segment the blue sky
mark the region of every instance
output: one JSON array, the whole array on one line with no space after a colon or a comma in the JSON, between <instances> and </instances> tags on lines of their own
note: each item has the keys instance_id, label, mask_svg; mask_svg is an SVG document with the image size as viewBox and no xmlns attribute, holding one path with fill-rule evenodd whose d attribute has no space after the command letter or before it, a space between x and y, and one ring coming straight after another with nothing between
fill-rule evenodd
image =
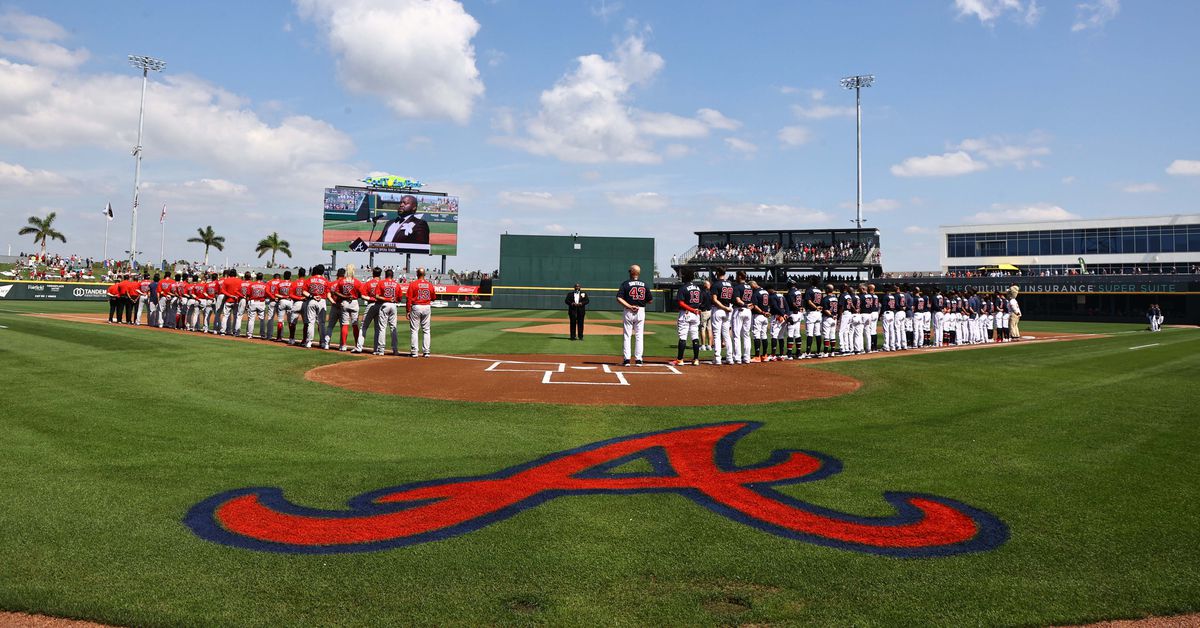
<instances>
[{"instance_id":1,"label":"blue sky","mask_svg":"<svg viewBox=\"0 0 1200 628\"><path fill-rule=\"evenodd\" d=\"M491 270L497 265L499 233L655 236L660 266L695 242L693 230L850 226L855 191L853 95L838 86L840 76L873 72L877 84L864 91L864 183L868 225L881 228L886 270L936 269L938 224L1194 213L1200 185L1200 125L1195 124L1198 2L935 0L920 2L518 2L514 0L280 0L254 2L7 2L0 11L0 245L33 249L15 234L28 215L56 211L69 242L51 250L99 256L103 245L103 205L114 204L109 254L128 248L139 76L124 60L128 53L158 56L169 63L148 91L139 248L154 258L159 244L158 210L167 203L166 256L198 260L203 251L183 241L206 224L227 237L228 260L251 262L256 241L274 230L291 242L297 265L328 259L319 250L321 188L381 172L421 179L429 188L461 195L460 254L449 267Z\"/></svg>"}]
</instances>

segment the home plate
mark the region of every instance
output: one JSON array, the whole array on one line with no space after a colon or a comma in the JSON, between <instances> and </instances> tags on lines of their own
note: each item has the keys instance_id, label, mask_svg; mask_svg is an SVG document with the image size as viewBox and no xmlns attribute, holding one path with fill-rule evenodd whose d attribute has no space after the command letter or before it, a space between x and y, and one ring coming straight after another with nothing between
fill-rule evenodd
<instances>
[{"instance_id":1,"label":"home plate","mask_svg":"<svg viewBox=\"0 0 1200 628\"><path fill-rule=\"evenodd\" d=\"M571 369L578 370L594 370L598 367L590 366L572 366Z\"/></svg>"}]
</instances>

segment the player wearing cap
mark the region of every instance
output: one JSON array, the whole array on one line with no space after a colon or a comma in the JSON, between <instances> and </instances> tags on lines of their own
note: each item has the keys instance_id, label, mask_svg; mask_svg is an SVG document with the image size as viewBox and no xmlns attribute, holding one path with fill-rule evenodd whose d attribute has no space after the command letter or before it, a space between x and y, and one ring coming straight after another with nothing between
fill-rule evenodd
<instances>
[{"instance_id":1,"label":"player wearing cap","mask_svg":"<svg viewBox=\"0 0 1200 628\"><path fill-rule=\"evenodd\" d=\"M865 286L850 286L853 312L851 320L850 340L854 354L864 354L869 347L864 341L864 332L869 316L864 310L865 306Z\"/></svg>"},{"instance_id":2,"label":"player wearing cap","mask_svg":"<svg viewBox=\"0 0 1200 628\"><path fill-rule=\"evenodd\" d=\"M348 333L352 326L353 332L352 340L357 341L360 333L358 316L360 311L359 300L362 295L362 284L354 277L353 266L348 269L344 268L337 271L337 277L332 288L332 294L338 306L339 320L341 327L341 340L338 351L346 351L350 349L346 343Z\"/></svg>"},{"instance_id":3,"label":"player wearing cap","mask_svg":"<svg viewBox=\"0 0 1200 628\"><path fill-rule=\"evenodd\" d=\"M819 357L832 357L834 349L834 341L840 312L839 307L840 303L839 296L835 291L833 284L827 284L821 300L821 328L823 341L820 351Z\"/></svg>"},{"instance_id":4,"label":"player wearing cap","mask_svg":"<svg viewBox=\"0 0 1200 628\"><path fill-rule=\"evenodd\" d=\"M676 296L679 312L677 320L677 358L670 364L675 365L687 364L683 359L687 341L691 339L692 357L691 365L699 365L700 337L700 313L704 305L703 295L705 290L694 280L681 286Z\"/></svg>"},{"instance_id":5,"label":"player wearing cap","mask_svg":"<svg viewBox=\"0 0 1200 628\"><path fill-rule=\"evenodd\" d=\"M219 283L219 292L217 296L217 305L219 312L219 324L217 330L217 335L236 335L238 305L241 298L241 291L242 279L238 277L236 271L232 269L227 269Z\"/></svg>"},{"instance_id":6,"label":"player wearing cap","mask_svg":"<svg viewBox=\"0 0 1200 628\"><path fill-rule=\"evenodd\" d=\"M282 277L275 287L277 297L275 309L275 323L276 329L273 341L282 342L282 331L284 324L290 324L290 319L293 307L293 302L291 297L292 283L293 285L291 270L285 270ZM270 338L270 329L268 329L265 338Z\"/></svg>"},{"instance_id":7,"label":"player wearing cap","mask_svg":"<svg viewBox=\"0 0 1200 628\"><path fill-rule=\"evenodd\" d=\"M268 285L264 280L263 273L257 273L251 281L242 283L246 291L246 296L245 300L248 317L246 332L246 337L250 339L256 338L254 334L256 323L265 323L266 302L268 297ZM265 329L265 324L259 324L259 330Z\"/></svg>"},{"instance_id":8,"label":"player wearing cap","mask_svg":"<svg viewBox=\"0 0 1200 628\"><path fill-rule=\"evenodd\" d=\"M240 297L237 305L233 327L233 336L241 336L243 323L248 317L250 304L249 299L250 285L256 279L249 271L245 271L241 279L240 290ZM247 326L246 335L248 336L252 334L252 330Z\"/></svg>"},{"instance_id":9,"label":"player wearing cap","mask_svg":"<svg viewBox=\"0 0 1200 628\"><path fill-rule=\"evenodd\" d=\"M325 270L323 265L318 265L313 268L310 276L304 284L303 293L306 298L304 348L312 348L314 333L317 337L320 348L329 349L329 336L326 326L327 303L330 293L330 283L324 275Z\"/></svg>"},{"instance_id":10,"label":"player wearing cap","mask_svg":"<svg viewBox=\"0 0 1200 628\"><path fill-rule=\"evenodd\" d=\"M765 362L768 355L767 348L770 323L769 318L770 297L768 291L761 288L756 281L751 280L752 297L750 302L751 320L752 351L750 361L755 362Z\"/></svg>"},{"instance_id":11,"label":"player wearing cap","mask_svg":"<svg viewBox=\"0 0 1200 628\"><path fill-rule=\"evenodd\" d=\"M384 356L384 344L390 332L392 351L393 355L400 355L398 350L397 317L397 304L401 298L400 285L393 277L393 272L390 268L384 272L384 279L378 282L374 292L375 298L379 304L378 323L374 354Z\"/></svg>"},{"instance_id":12,"label":"player wearing cap","mask_svg":"<svg viewBox=\"0 0 1200 628\"><path fill-rule=\"evenodd\" d=\"M279 285L281 281L281 275L278 273L274 273L271 279L265 281L265 289L266 295L264 301L264 311L260 326L260 336L264 339L271 340L273 323L277 315L279 296Z\"/></svg>"},{"instance_id":13,"label":"player wearing cap","mask_svg":"<svg viewBox=\"0 0 1200 628\"><path fill-rule=\"evenodd\" d=\"M944 338L943 338L946 301L939 288L934 287L930 296L928 306L930 311L931 321L930 346L937 348L943 346Z\"/></svg>"},{"instance_id":14,"label":"player wearing cap","mask_svg":"<svg viewBox=\"0 0 1200 628\"><path fill-rule=\"evenodd\" d=\"M426 272L424 268L417 268L417 279L408 285L406 295L406 313L410 328L410 357L417 357L420 347L418 343L420 334L424 346L421 355L426 358L430 356L431 346L431 303L436 293L434 285L425 278Z\"/></svg>"},{"instance_id":15,"label":"player wearing cap","mask_svg":"<svg viewBox=\"0 0 1200 628\"><path fill-rule=\"evenodd\" d=\"M630 366L631 356L639 367L643 365L645 306L651 302L653 298L646 283L640 279L640 266L635 264L629 267L629 278L620 285L617 296L618 303L624 308L623 321L623 366Z\"/></svg>"},{"instance_id":16,"label":"player wearing cap","mask_svg":"<svg viewBox=\"0 0 1200 628\"><path fill-rule=\"evenodd\" d=\"M753 289L746 281L747 276L743 270L736 273L737 282L734 286L732 326L732 337L733 343L731 353L733 364L749 364L751 356L752 314L751 307L753 299Z\"/></svg>"},{"instance_id":17,"label":"player wearing cap","mask_svg":"<svg viewBox=\"0 0 1200 628\"><path fill-rule=\"evenodd\" d=\"M714 356L714 365L722 365L722 348L729 353L729 363L733 363L732 359L733 351L730 327L731 323L732 301L734 294L734 287L732 283L725 279L725 270L719 267L714 269L715 279L712 283L710 294L711 302L710 306Z\"/></svg>"},{"instance_id":18,"label":"player wearing cap","mask_svg":"<svg viewBox=\"0 0 1200 628\"><path fill-rule=\"evenodd\" d=\"M770 317L769 327L770 349L768 356L768 362L792 358L784 352L787 341L787 333L790 321L790 310L789 301L786 294L779 292L771 286L768 290L768 310Z\"/></svg>"},{"instance_id":19,"label":"player wearing cap","mask_svg":"<svg viewBox=\"0 0 1200 628\"><path fill-rule=\"evenodd\" d=\"M913 292L913 341L912 348L919 349L925 345L925 335L929 328L928 298L922 293L919 287L914 287Z\"/></svg>"},{"instance_id":20,"label":"player wearing cap","mask_svg":"<svg viewBox=\"0 0 1200 628\"><path fill-rule=\"evenodd\" d=\"M142 325L142 319L143 311L147 311L147 322L150 323L153 316L153 310L150 306L149 299L151 279L149 274L144 274L140 279L134 278L138 285L138 295L135 299L136 312L133 318L134 325L138 326Z\"/></svg>"},{"instance_id":21,"label":"player wearing cap","mask_svg":"<svg viewBox=\"0 0 1200 628\"><path fill-rule=\"evenodd\" d=\"M372 269L372 278L360 284L360 293L367 305L356 338L356 343L353 353L362 353L364 346L365 338L368 328L373 327L375 332L374 346L378 346L380 335L379 317L381 301L376 296L382 273L380 268L376 267Z\"/></svg>"},{"instance_id":22,"label":"player wearing cap","mask_svg":"<svg viewBox=\"0 0 1200 628\"><path fill-rule=\"evenodd\" d=\"M823 316L821 304L823 299L823 293L816 279L814 278L804 293L805 322L806 330L805 350L804 357L815 357L822 351L822 320Z\"/></svg>"},{"instance_id":23,"label":"player wearing cap","mask_svg":"<svg viewBox=\"0 0 1200 628\"><path fill-rule=\"evenodd\" d=\"M296 325L302 322L302 340L307 334L307 325L304 321L307 307L307 298L305 288L306 280L306 272L304 268L298 268L289 288L289 293L291 304L288 317L289 336L288 345L295 345Z\"/></svg>"},{"instance_id":24,"label":"player wearing cap","mask_svg":"<svg viewBox=\"0 0 1200 628\"><path fill-rule=\"evenodd\" d=\"M799 359L802 345L802 326L804 319L804 296L803 291L799 290L795 279L789 279L786 296L789 312L789 319L786 331L787 337L786 355L791 359Z\"/></svg>"},{"instance_id":25,"label":"player wearing cap","mask_svg":"<svg viewBox=\"0 0 1200 628\"><path fill-rule=\"evenodd\" d=\"M172 326L173 320L174 280L169 273L165 273L159 283L158 289L159 301L157 323L160 328L168 328Z\"/></svg>"},{"instance_id":26,"label":"player wearing cap","mask_svg":"<svg viewBox=\"0 0 1200 628\"><path fill-rule=\"evenodd\" d=\"M705 279L699 285L702 290L701 294L703 307L700 310L700 334L701 350L711 350L713 341L712 322L711 294L712 284L710 280Z\"/></svg>"},{"instance_id":27,"label":"player wearing cap","mask_svg":"<svg viewBox=\"0 0 1200 628\"><path fill-rule=\"evenodd\" d=\"M863 324L862 334L864 347L862 352L869 353L875 351L876 339L876 322L878 318L879 308L878 298L874 291L874 287L869 284L860 284L859 291L863 309L861 313Z\"/></svg>"},{"instance_id":28,"label":"player wearing cap","mask_svg":"<svg viewBox=\"0 0 1200 628\"><path fill-rule=\"evenodd\" d=\"M841 284L840 289L838 308L839 314L837 333L837 345L838 353L845 355L853 353L853 341L851 337L854 309L853 297L850 287L846 284Z\"/></svg>"}]
</instances>

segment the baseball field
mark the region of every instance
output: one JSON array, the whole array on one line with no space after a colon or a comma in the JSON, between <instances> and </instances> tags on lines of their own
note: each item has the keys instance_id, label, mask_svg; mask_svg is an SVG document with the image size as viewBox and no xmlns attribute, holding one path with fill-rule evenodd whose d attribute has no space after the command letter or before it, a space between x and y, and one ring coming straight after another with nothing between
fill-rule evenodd
<instances>
[{"instance_id":1,"label":"baseball field","mask_svg":"<svg viewBox=\"0 0 1200 628\"><path fill-rule=\"evenodd\" d=\"M102 323L105 305L4 302L0 307L0 435L0 609L135 626L325 625L1053 625L1200 612L1199 330L1170 328L1153 335L1134 325L1022 322L1030 342L865 359L665 368L675 348L673 317L650 314L647 367L635 373L618 369L621 336L592 333L581 343L558 334L511 332L567 317L555 311L436 311L432 359L378 358ZM615 323L617 314L593 313L589 333Z\"/></svg>"}]
</instances>

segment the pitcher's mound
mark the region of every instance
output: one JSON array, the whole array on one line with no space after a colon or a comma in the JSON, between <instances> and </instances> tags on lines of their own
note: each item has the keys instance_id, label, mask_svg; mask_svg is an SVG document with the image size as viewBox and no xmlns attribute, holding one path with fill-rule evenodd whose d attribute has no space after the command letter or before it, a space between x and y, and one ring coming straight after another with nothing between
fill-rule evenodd
<instances>
[{"instance_id":1,"label":"pitcher's mound","mask_svg":"<svg viewBox=\"0 0 1200 628\"><path fill-rule=\"evenodd\" d=\"M569 324L555 323L503 329L506 332L570 336ZM585 327L585 336L620 336L623 332L623 328L617 325L589 324ZM644 335L653 335L654 331L644 330Z\"/></svg>"},{"instance_id":2,"label":"pitcher's mound","mask_svg":"<svg viewBox=\"0 0 1200 628\"><path fill-rule=\"evenodd\" d=\"M355 390L436 399L490 402L547 403L582 405L702 406L727 405L716 400L727 399L739 406L832 397L855 391L861 382L848 376L805 367L793 362L734 365L673 366L660 359L641 366L622 367L619 359L603 356L496 355L492 356L434 356L430 358L368 358L317 367L305 373L308 380ZM727 389L736 384L737 395L718 395L713 392Z\"/></svg>"}]
</instances>

